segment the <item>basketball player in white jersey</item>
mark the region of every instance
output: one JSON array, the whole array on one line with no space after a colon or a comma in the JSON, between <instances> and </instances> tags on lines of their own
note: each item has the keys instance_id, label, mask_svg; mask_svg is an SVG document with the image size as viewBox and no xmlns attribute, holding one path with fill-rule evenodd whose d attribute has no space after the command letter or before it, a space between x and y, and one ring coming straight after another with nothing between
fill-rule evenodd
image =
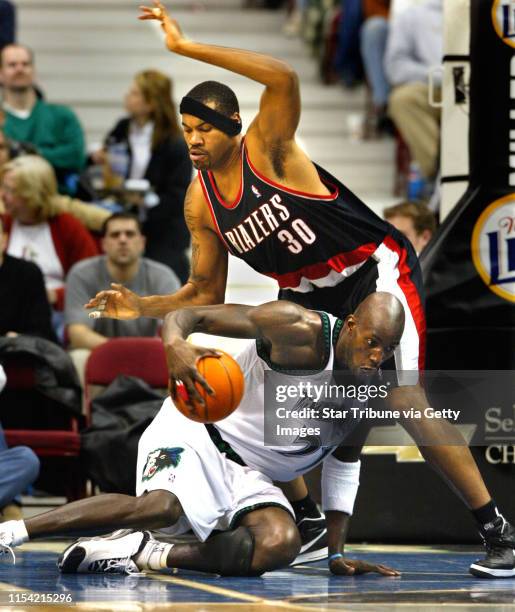
<instances>
[{"instance_id":1,"label":"basketball player in white jersey","mask_svg":"<svg viewBox=\"0 0 515 612\"><path fill-rule=\"evenodd\" d=\"M369 382L397 347L404 329L404 311L400 301L389 293L373 293L344 321L282 300L256 307L236 305L206 306L176 311L167 320L168 333L173 337L177 378L189 364L189 354L198 350L185 340L191 332L257 339L245 348L238 360L245 376L246 390L238 410L213 427L186 419L167 397L160 412L140 438L137 468L137 497L108 494L75 502L24 521L12 521L0 524L0 543L6 551L32 538L71 531L114 528L123 529L105 538L83 538L65 550L58 563L62 572L131 572L169 568L193 569L227 575L257 575L292 563L301 545L291 505L273 480L289 480L323 462L322 488L324 509L327 514L330 571L344 576L374 571L386 576L399 575L394 569L344 558L346 520L352 512L359 479L359 466L340 461L337 441L328 446L314 445L300 453L298 444L268 448L263 445L263 390L266 369L304 371L309 381L316 382L318 373L335 368L349 371L355 381ZM145 529L159 529L172 536L192 529L201 542L190 544L167 544L154 540Z\"/></svg>"}]
</instances>

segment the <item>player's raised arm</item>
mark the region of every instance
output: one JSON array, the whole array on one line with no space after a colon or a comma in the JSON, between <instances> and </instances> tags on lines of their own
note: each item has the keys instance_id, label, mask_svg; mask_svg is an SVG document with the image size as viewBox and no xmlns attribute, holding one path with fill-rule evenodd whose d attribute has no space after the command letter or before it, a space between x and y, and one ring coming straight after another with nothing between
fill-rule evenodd
<instances>
[{"instance_id":1,"label":"player's raised arm","mask_svg":"<svg viewBox=\"0 0 515 612\"><path fill-rule=\"evenodd\" d=\"M171 52L226 69L263 84L266 88L261 99L259 112L248 131L249 136L256 130L264 143L285 142L293 139L300 119L301 104L298 77L294 70L286 63L270 56L250 51L195 42L184 36L177 21L172 19L161 2L155 0L154 7L141 6L140 20L158 20L164 32L167 47Z\"/></svg>"},{"instance_id":2,"label":"player's raised arm","mask_svg":"<svg viewBox=\"0 0 515 612\"><path fill-rule=\"evenodd\" d=\"M190 305L224 303L227 275L227 261L228 257L226 249L212 227L207 215L203 194L197 180L194 180L188 189L185 200L184 215L191 235L192 247L191 274L186 284L176 292L170 295L141 297L121 285L113 284L111 290L101 291L84 306L92 311L90 317L95 318L104 317L127 320L137 318L141 316L163 318L168 312Z\"/></svg>"}]
</instances>

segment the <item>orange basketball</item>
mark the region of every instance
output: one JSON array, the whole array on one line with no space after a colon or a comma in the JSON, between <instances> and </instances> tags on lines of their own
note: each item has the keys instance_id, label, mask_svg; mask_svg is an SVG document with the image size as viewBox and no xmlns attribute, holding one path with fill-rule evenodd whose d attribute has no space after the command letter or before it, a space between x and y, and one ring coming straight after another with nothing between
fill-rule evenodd
<instances>
[{"instance_id":1,"label":"orange basketball","mask_svg":"<svg viewBox=\"0 0 515 612\"><path fill-rule=\"evenodd\" d=\"M181 383L177 384L174 402L179 411L185 416L195 421L203 423L211 423L224 419L234 411L240 403L244 390L244 378L238 363L228 354L222 351L216 351L221 353L221 357L205 356L198 360L197 367L198 371L214 391L216 395L209 395L199 384L195 383L196 389L205 402L204 407L194 402L192 410L191 405L187 405L188 394L185 386Z\"/></svg>"}]
</instances>

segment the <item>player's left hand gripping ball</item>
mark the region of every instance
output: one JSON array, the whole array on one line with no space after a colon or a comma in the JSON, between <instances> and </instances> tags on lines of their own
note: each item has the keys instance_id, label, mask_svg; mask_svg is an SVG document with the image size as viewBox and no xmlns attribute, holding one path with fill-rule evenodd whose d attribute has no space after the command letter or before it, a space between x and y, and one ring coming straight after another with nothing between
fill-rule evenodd
<instances>
[{"instance_id":1,"label":"player's left hand gripping ball","mask_svg":"<svg viewBox=\"0 0 515 612\"><path fill-rule=\"evenodd\" d=\"M232 413L240 403L244 390L244 378L241 369L236 361L229 355L221 350L218 356L205 356L198 359L197 368L199 373L211 387L214 391L214 395L209 395L199 383L194 384L205 405L190 400L185 386L180 382L176 384L173 400L179 411L187 417L197 422L210 423L224 419Z\"/></svg>"}]
</instances>

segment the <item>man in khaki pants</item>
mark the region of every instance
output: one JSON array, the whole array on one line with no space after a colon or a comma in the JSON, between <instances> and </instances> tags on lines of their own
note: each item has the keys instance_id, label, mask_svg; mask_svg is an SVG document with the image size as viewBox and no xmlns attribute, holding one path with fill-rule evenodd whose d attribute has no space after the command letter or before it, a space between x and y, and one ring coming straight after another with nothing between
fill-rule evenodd
<instances>
[{"instance_id":1,"label":"man in khaki pants","mask_svg":"<svg viewBox=\"0 0 515 612\"><path fill-rule=\"evenodd\" d=\"M425 179L433 179L437 172L440 125L440 109L432 107L429 103L428 92L428 77L430 69L441 64L443 51L443 23L442 0L424 0L393 16L385 57L385 70L388 79L393 88L389 99L389 113L409 148L411 155L419 165Z\"/></svg>"}]
</instances>

